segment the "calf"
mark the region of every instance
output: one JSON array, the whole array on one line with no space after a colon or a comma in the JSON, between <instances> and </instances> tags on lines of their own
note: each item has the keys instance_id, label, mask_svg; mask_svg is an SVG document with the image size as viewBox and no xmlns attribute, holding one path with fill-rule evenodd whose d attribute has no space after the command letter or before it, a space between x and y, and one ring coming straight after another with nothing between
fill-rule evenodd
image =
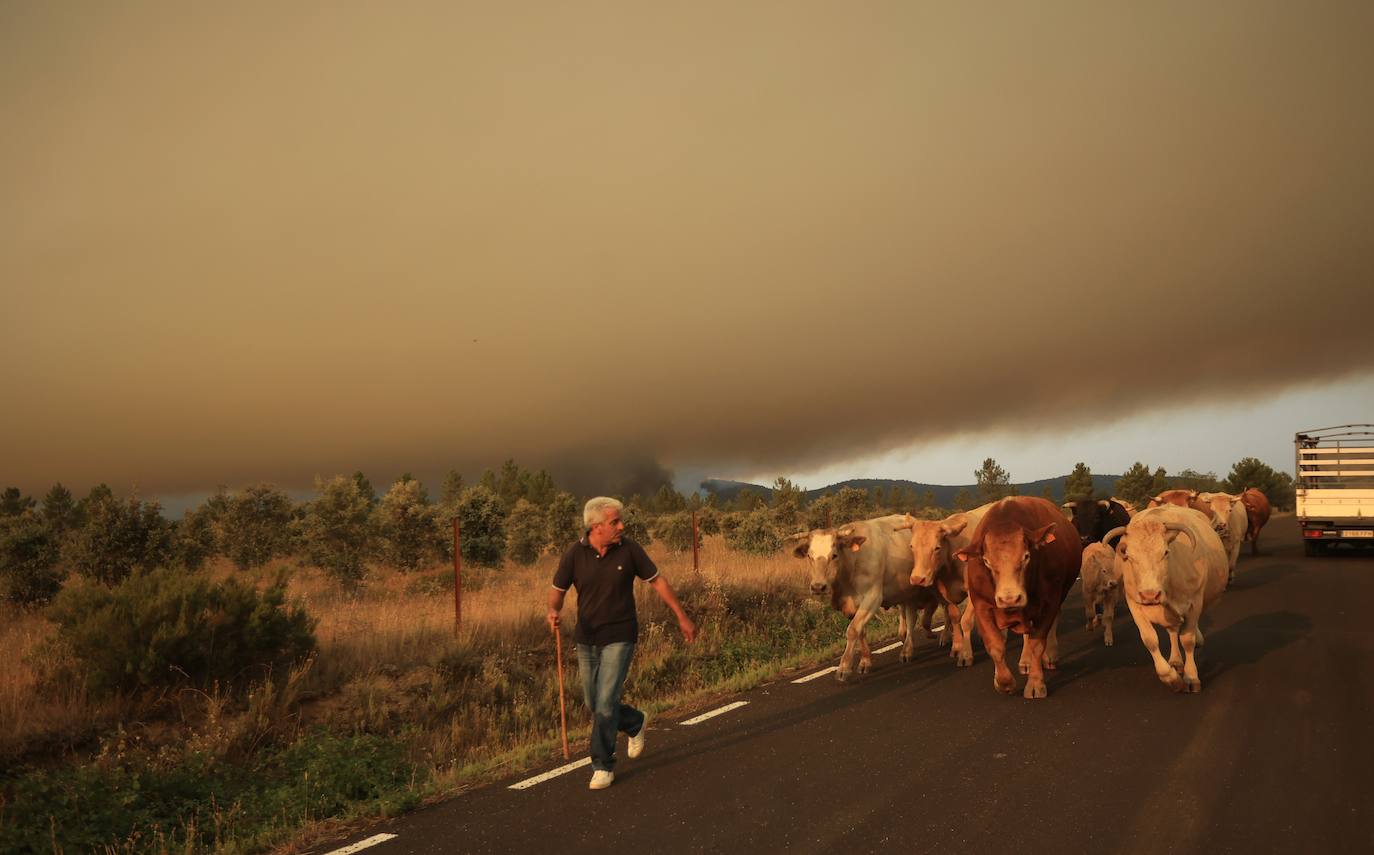
<instances>
[{"instance_id":1,"label":"calf","mask_svg":"<svg viewBox=\"0 0 1374 855\"><path fill-rule=\"evenodd\" d=\"M1022 694L1027 698L1047 697L1044 668L1054 669L1057 652L1056 627L1060 609L1080 569L1082 549L1076 530L1053 503L1036 497L1008 497L991 506L979 523L968 546L955 553L966 562L968 592L984 644L994 662L994 689L1010 695L1015 689L1015 679L1006 664L1004 631L1008 629L1025 636L1021 670L1029 675Z\"/></svg>"},{"instance_id":2,"label":"calf","mask_svg":"<svg viewBox=\"0 0 1374 855\"><path fill-rule=\"evenodd\" d=\"M951 655L956 661L956 666L965 667L972 664L971 626L968 620L971 610L965 609L961 619L960 606L967 598L964 562L956 556L957 551L967 546L978 523L992 503L970 511L957 513L938 521L919 520L907 515L901 524L895 527L897 531L910 531L910 546L912 557L911 585L926 588L934 587L945 607L946 617L944 633L952 633Z\"/></svg>"},{"instance_id":3,"label":"calf","mask_svg":"<svg viewBox=\"0 0 1374 855\"><path fill-rule=\"evenodd\" d=\"M1082 581L1082 591L1088 630L1093 630L1100 626L1104 629L1104 646L1114 646L1113 627L1115 610L1119 595L1120 576L1116 572L1113 548L1098 542L1089 544L1083 549L1080 574ZM1098 607L1103 611L1099 619Z\"/></svg>"}]
</instances>

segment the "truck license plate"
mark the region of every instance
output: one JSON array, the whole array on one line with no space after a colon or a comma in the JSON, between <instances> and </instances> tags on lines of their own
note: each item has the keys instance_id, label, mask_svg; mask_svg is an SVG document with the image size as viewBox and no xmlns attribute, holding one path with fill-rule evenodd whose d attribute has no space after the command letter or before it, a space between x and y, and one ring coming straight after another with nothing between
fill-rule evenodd
<instances>
[{"instance_id":1,"label":"truck license plate","mask_svg":"<svg viewBox=\"0 0 1374 855\"><path fill-rule=\"evenodd\" d=\"M1341 532L1341 536L1347 538L1374 538L1374 530L1346 530Z\"/></svg>"}]
</instances>

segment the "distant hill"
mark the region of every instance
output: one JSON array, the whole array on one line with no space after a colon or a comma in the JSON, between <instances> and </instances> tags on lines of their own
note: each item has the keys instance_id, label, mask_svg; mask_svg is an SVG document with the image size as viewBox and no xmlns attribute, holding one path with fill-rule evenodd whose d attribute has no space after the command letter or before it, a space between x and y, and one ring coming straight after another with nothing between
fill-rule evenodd
<instances>
[{"instance_id":1,"label":"distant hill","mask_svg":"<svg viewBox=\"0 0 1374 855\"><path fill-rule=\"evenodd\" d=\"M843 487L852 487L865 490L880 487L885 491L890 491L892 487L912 488L919 497L930 491L934 496L935 505L950 508L955 505L955 495L965 489L977 495L977 484L953 485L928 484L898 479L851 479L807 492L808 501L837 491ZM748 489L771 501L773 489L762 485L723 479L708 479L700 483L701 489L716 496L722 503L732 501L744 490ZM1050 487L1055 502L1062 502L1067 475L1058 477L1014 484L1018 494L1040 497L1046 486ZM1109 497L1120 475L1103 475L1094 474L1092 478L1096 497Z\"/></svg>"}]
</instances>

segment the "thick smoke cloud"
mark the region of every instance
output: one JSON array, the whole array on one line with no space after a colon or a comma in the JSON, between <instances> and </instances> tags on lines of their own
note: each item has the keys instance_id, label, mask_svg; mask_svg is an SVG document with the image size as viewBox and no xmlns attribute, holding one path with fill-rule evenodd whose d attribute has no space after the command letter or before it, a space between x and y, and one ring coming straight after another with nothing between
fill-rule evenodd
<instances>
[{"instance_id":1,"label":"thick smoke cloud","mask_svg":"<svg viewBox=\"0 0 1374 855\"><path fill-rule=\"evenodd\" d=\"M1006 426L1042 431L1186 404L1239 400L1374 367L1363 310L1374 275L1374 118L1364 91L1374 67L1366 42L1374 7L1353 1L1312 8L1277 2L1238 6L973 8L705 5L665 12L627 3L546 9L538 16L448 7L273 9L8 4L0 21L0 252L4 481L39 491L56 480L172 493L263 479L307 487L314 475L363 469L379 481L401 473L478 472L507 458L557 471L588 492L653 482L667 466L793 470L912 443Z\"/></svg>"}]
</instances>

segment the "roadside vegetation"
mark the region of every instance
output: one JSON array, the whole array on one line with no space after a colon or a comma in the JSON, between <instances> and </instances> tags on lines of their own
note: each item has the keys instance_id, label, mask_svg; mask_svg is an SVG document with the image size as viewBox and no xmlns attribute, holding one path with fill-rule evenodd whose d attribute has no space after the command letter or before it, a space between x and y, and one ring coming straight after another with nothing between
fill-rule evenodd
<instances>
[{"instance_id":1,"label":"roadside vegetation","mask_svg":"<svg viewBox=\"0 0 1374 855\"><path fill-rule=\"evenodd\" d=\"M549 476L507 463L469 487L452 474L434 499L417 480L404 475L379 496L362 473L318 481L315 500L300 505L269 484L221 491L174 523L155 504L98 487L78 502L58 484L39 502L10 488L0 495L0 760L0 852L251 852L304 845L358 819L393 814L557 756L558 701L552 638L543 620L544 600L559 551L579 534L581 499L558 489ZM655 596L640 592L641 645L626 687L630 700L652 712L693 706L839 654L845 619L807 593L803 567L778 547L789 532L902 510L937 519L950 511L912 494L845 488L817 497L780 478L767 496L747 490L731 498L683 496L665 484L650 497L627 496L626 522L667 576L702 632L696 645L683 646L671 615ZM586 742L575 661L564 644L570 743ZM989 459L979 471L975 503L1012 491L1008 474ZM454 631L452 519L463 529L462 625ZM896 615L889 612L873 624L873 637L895 633ZM700 528L700 570L692 569L692 512ZM1263 474L1242 460L1233 474L1252 486Z\"/></svg>"}]
</instances>

